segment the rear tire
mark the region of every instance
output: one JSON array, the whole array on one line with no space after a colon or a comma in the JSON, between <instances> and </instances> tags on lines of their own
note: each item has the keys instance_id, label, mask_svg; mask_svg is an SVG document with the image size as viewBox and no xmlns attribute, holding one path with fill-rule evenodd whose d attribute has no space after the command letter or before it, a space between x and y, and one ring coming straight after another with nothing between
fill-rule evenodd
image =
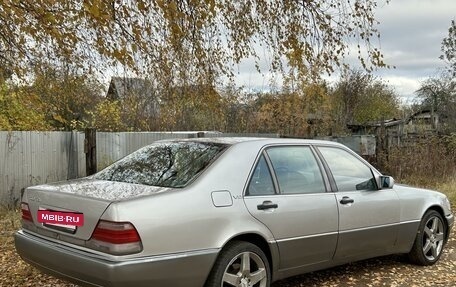
<instances>
[{"instance_id":1,"label":"rear tire","mask_svg":"<svg viewBox=\"0 0 456 287\"><path fill-rule=\"evenodd\" d=\"M229 243L223 248L216 261L206 282L205 287L262 287L270 287L271 274L268 260L263 251L257 246L251 243L242 241L234 241Z\"/></svg>"},{"instance_id":2,"label":"rear tire","mask_svg":"<svg viewBox=\"0 0 456 287\"><path fill-rule=\"evenodd\" d=\"M436 210L428 210L422 218L412 249L408 255L410 261L415 264L425 266L432 265L436 263L441 256L447 234L447 227L441 215Z\"/></svg>"}]
</instances>

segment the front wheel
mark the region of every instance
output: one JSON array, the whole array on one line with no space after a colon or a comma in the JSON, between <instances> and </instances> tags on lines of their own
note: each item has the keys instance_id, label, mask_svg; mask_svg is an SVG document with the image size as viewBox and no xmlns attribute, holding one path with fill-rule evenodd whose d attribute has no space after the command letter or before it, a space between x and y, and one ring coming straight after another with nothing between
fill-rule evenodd
<instances>
[{"instance_id":1,"label":"front wheel","mask_svg":"<svg viewBox=\"0 0 456 287\"><path fill-rule=\"evenodd\" d=\"M442 217L437 211L431 210L426 212L422 219L414 244L410 253L409 254L409 259L414 263L420 265L433 265L441 256L445 242L447 229Z\"/></svg>"},{"instance_id":2,"label":"front wheel","mask_svg":"<svg viewBox=\"0 0 456 287\"><path fill-rule=\"evenodd\" d=\"M215 263L206 283L205 287L269 287L271 278L270 270L268 261L263 251L255 245L248 242L239 241L235 241L228 244L221 252Z\"/></svg>"}]
</instances>

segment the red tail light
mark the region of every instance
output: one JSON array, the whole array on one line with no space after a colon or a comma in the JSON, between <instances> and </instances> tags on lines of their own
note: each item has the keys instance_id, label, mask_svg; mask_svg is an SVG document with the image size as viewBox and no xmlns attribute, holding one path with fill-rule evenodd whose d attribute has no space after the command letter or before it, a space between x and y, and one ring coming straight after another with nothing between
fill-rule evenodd
<instances>
[{"instance_id":1,"label":"red tail light","mask_svg":"<svg viewBox=\"0 0 456 287\"><path fill-rule=\"evenodd\" d=\"M22 220L24 221L28 221L33 222L33 220L32 215L30 211L29 206L27 203L21 202Z\"/></svg>"},{"instance_id":2,"label":"red tail light","mask_svg":"<svg viewBox=\"0 0 456 287\"><path fill-rule=\"evenodd\" d=\"M131 223L124 223L104 221L99 221L99 222L91 238L98 240L115 244L120 244L136 242L141 241L139 235L134 227Z\"/></svg>"},{"instance_id":3,"label":"red tail light","mask_svg":"<svg viewBox=\"0 0 456 287\"><path fill-rule=\"evenodd\" d=\"M140 252L142 249L141 239L135 227L129 222L115 222L100 220L97 225L93 233L91 238L87 243L89 247L94 249L112 254L119 255L130 254Z\"/></svg>"}]
</instances>

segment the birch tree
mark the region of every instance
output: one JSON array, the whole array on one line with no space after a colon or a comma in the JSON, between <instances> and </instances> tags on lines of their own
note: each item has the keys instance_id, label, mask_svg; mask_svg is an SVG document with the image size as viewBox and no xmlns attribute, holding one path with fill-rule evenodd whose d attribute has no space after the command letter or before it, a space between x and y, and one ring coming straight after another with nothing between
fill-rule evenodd
<instances>
[{"instance_id":1,"label":"birch tree","mask_svg":"<svg viewBox=\"0 0 456 287\"><path fill-rule=\"evenodd\" d=\"M386 65L375 41L379 36L376 26L375 11L378 5L376 0L355 0L351 1L327 0L268 1L262 0L168 0L78 0L74 1L52 0L5 0L0 3L0 62L4 74L23 75L41 60L57 61L63 59L76 65L83 71L104 71L109 67L124 66L140 75L144 73L165 82L186 79L202 82L214 82L220 75L231 76L235 65L247 58L254 58L258 68L262 53L268 54L270 71L284 72L284 66L305 74L324 71L331 73L335 68L344 65L343 61L352 46L362 66L367 70Z\"/></svg>"}]
</instances>

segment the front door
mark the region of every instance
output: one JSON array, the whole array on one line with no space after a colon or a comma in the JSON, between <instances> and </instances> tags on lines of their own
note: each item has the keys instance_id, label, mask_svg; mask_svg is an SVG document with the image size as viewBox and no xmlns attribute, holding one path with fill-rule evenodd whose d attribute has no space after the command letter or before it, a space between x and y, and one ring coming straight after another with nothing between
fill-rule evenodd
<instances>
[{"instance_id":1,"label":"front door","mask_svg":"<svg viewBox=\"0 0 456 287\"><path fill-rule=\"evenodd\" d=\"M336 197L339 208L339 237L337 249L335 256L336 260L348 261L350 258L357 259L386 254L393 248L397 238L397 230L400 218L400 204L397 195L393 189L378 189L371 168L353 154L343 149L335 147L318 147L331 172L337 187Z\"/></svg>"}]
</instances>

